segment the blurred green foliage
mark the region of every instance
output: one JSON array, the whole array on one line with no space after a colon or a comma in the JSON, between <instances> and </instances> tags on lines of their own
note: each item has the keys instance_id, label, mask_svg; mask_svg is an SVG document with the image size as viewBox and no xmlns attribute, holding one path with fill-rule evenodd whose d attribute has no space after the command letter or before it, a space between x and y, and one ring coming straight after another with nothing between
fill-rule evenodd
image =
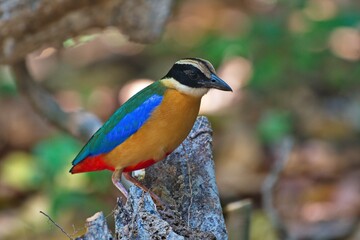
<instances>
[{"instance_id":1,"label":"blurred green foliage","mask_svg":"<svg viewBox=\"0 0 360 240\"><path fill-rule=\"evenodd\" d=\"M273 143L277 143L281 140L288 135L292 134L292 121L290 115L290 113L282 111L270 110L272 111L266 112L265 111L264 116L262 116L260 121L258 124L258 130L260 137L263 141L264 142L269 144Z\"/></svg>"},{"instance_id":2,"label":"blurred green foliage","mask_svg":"<svg viewBox=\"0 0 360 240\"><path fill-rule=\"evenodd\" d=\"M70 38L63 42L63 46L66 48L76 47L91 41L95 39L99 34L92 34L90 35L83 35L79 37L74 39L75 38Z\"/></svg>"},{"instance_id":3,"label":"blurred green foliage","mask_svg":"<svg viewBox=\"0 0 360 240\"><path fill-rule=\"evenodd\" d=\"M76 141L71 137L63 135L58 136L54 136L38 143L34 147L33 152L37 159L36 164L38 165L38 169L41 174L37 175L39 176L38 183L42 183L49 186L48 187L50 190L54 184L55 179L56 175L59 171L64 171L69 165L69 161L80 147L80 143Z\"/></svg>"},{"instance_id":4,"label":"blurred green foliage","mask_svg":"<svg viewBox=\"0 0 360 240\"><path fill-rule=\"evenodd\" d=\"M88 197L92 190L96 191L97 196L107 192L111 182L110 180L110 174L105 172L84 174L89 179L85 181L80 181L79 185L72 183L71 175L69 173L71 162L83 144L81 144L71 136L59 134L38 143L34 146L33 151L36 160L35 163L37 165L35 183L43 189L50 199L51 205L50 211L55 217L65 209L79 210L83 212L91 214L93 211L102 209L110 211L111 207L105 206L99 198L100 197Z\"/></svg>"},{"instance_id":5,"label":"blurred green foliage","mask_svg":"<svg viewBox=\"0 0 360 240\"><path fill-rule=\"evenodd\" d=\"M1 69L0 67L0 97L3 96L9 96L17 94L15 83L10 73L5 68Z\"/></svg>"},{"instance_id":6,"label":"blurred green foliage","mask_svg":"<svg viewBox=\"0 0 360 240\"><path fill-rule=\"evenodd\" d=\"M274 240L278 239L276 235L276 233L272 227L271 223L267 217L264 213L264 212L257 210L255 210L252 215L251 222L250 233L251 239L259 239Z\"/></svg>"},{"instance_id":7,"label":"blurred green foliage","mask_svg":"<svg viewBox=\"0 0 360 240\"><path fill-rule=\"evenodd\" d=\"M37 170L36 158L32 155L28 153L14 151L6 157L2 159L1 163L0 174L0 178L1 182L9 186L13 186L18 189L24 191L31 189L36 189L38 186L35 181Z\"/></svg>"}]
</instances>

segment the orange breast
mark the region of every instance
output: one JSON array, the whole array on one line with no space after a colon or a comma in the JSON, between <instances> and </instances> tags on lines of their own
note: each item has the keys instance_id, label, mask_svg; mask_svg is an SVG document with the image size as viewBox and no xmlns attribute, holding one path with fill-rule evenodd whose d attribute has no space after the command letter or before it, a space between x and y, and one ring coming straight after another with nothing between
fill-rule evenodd
<instances>
[{"instance_id":1,"label":"orange breast","mask_svg":"<svg viewBox=\"0 0 360 240\"><path fill-rule=\"evenodd\" d=\"M162 103L159 106L153 113L149 119L139 130L120 145L115 148L110 152L104 155L104 160L106 164L116 169L138 169L144 162L145 168L150 163L154 163L163 159L169 153L179 146L189 133L197 117L199 110L201 98L193 97L183 94L175 90L169 89L165 93Z\"/></svg>"}]
</instances>

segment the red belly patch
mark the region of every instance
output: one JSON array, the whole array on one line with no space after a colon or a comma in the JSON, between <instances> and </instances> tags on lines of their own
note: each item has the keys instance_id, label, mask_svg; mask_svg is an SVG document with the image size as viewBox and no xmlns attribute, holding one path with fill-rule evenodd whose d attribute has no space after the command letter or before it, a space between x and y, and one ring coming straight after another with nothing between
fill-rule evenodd
<instances>
[{"instance_id":1,"label":"red belly patch","mask_svg":"<svg viewBox=\"0 0 360 240\"><path fill-rule=\"evenodd\" d=\"M148 167L156 163L156 161L151 159L149 160L143 161L137 164L126 167L123 170L123 172L130 172L141 169Z\"/></svg>"},{"instance_id":2,"label":"red belly patch","mask_svg":"<svg viewBox=\"0 0 360 240\"><path fill-rule=\"evenodd\" d=\"M140 170L141 169L146 168L158 162L152 159L149 160L143 161L134 165L129 166L124 168L123 171L124 172L131 172L136 170ZM165 154L164 158L168 156L171 152Z\"/></svg>"},{"instance_id":3,"label":"red belly patch","mask_svg":"<svg viewBox=\"0 0 360 240\"><path fill-rule=\"evenodd\" d=\"M112 171L116 170L112 167L106 164L105 162L102 154L99 155L87 157L76 165L71 168L70 172L74 174L75 173L89 172L93 171L108 170Z\"/></svg>"},{"instance_id":4,"label":"red belly patch","mask_svg":"<svg viewBox=\"0 0 360 240\"><path fill-rule=\"evenodd\" d=\"M70 172L73 174L87 172L105 170L115 171L115 168L108 165L106 163L104 159L104 154L94 156L90 156L86 158L71 168ZM151 159L149 160L143 161L133 165L125 167L122 172L130 172L141 169L146 168L158 162L152 159ZM167 153L166 156L170 154L171 153Z\"/></svg>"}]
</instances>

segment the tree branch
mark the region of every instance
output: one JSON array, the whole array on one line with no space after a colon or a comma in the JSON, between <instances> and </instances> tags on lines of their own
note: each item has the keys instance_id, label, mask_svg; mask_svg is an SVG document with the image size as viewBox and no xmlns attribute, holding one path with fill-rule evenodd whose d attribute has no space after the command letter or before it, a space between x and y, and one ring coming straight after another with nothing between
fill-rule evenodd
<instances>
[{"instance_id":1,"label":"tree branch","mask_svg":"<svg viewBox=\"0 0 360 240\"><path fill-rule=\"evenodd\" d=\"M87 112L81 112L83 111L68 113L64 112L51 95L39 86L35 82L29 73L24 60L22 60L11 66L12 73L15 77L18 89L27 97L33 106L40 114L48 119L54 125L63 130L84 141L87 141L92 135L101 125L101 121L94 115Z\"/></svg>"},{"instance_id":2,"label":"tree branch","mask_svg":"<svg viewBox=\"0 0 360 240\"><path fill-rule=\"evenodd\" d=\"M277 156L276 161L273 166L269 174L264 181L262 188L263 202L263 206L269 218L271 223L281 239L291 240L292 238L288 232L285 225L275 207L274 199L273 194L277 181L278 182L285 165L289 158L294 144L292 138L285 138L282 142L279 148L279 152Z\"/></svg>"},{"instance_id":3,"label":"tree branch","mask_svg":"<svg viewBox=\"0 0 360 240\"><path fill-rule=\"evenodd\" d=\"M34 0L30 1L18 0L0 0L0 64L9 64L14 63L26 57L27 54L43 47L53 46L54 47L62 47L63 42L69 38L79 36L89 30L96 28L104 28L109 26L113 26L118 28L133 41L144 43L153 42L159 38L169 14L173 0L79 0L75 1L71 0Z\"/></svg>"}]
</instances>

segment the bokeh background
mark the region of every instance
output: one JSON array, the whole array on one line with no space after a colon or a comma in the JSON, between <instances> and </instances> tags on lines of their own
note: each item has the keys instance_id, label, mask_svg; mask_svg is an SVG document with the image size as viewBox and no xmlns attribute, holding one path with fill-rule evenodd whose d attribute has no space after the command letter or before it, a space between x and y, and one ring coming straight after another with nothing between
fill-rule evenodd
<instances>
[{"instance_id":1,"label":"bokeh background","mask_svg":"<svg viewBox=\"0 0 360 240\"><path fill-rule=\"evenodd\" d=\"M360 239L360 22L360 2L348 0L229 0L225 1L205 0L187 0L176 2L171 18L160 41L151 45L143 45L130 42L115 29L110 28L64 42L64 49L48 48L28 56L28 64L36 81L51 92L61 106L67 111L86 110L95 114L104 121L129 97L152 81L162 77L177 59L185 57L201 57L211 61L221 77L233 87L234 93L210 92L203 100L201 113L210 117L214 130L214 151L218 186L224 206L232 202L247 198L253 201L251 228L251 239L278 239L277 232L263 207L262 186L276 163L281 160L285 139L292 142L273 192L274 206L289 233L299 239ZM40 211L46 212L70 234L79 235L84 231L84 219L102 210L110 223L118 192L110 182L111 172L102 172L74 175L68 173L72 160L83 144L48 124L46 120L35 113L26 99L19 94L8 67L0 67L0 239L67 239Z\"/></svg>"}]
</instances>

